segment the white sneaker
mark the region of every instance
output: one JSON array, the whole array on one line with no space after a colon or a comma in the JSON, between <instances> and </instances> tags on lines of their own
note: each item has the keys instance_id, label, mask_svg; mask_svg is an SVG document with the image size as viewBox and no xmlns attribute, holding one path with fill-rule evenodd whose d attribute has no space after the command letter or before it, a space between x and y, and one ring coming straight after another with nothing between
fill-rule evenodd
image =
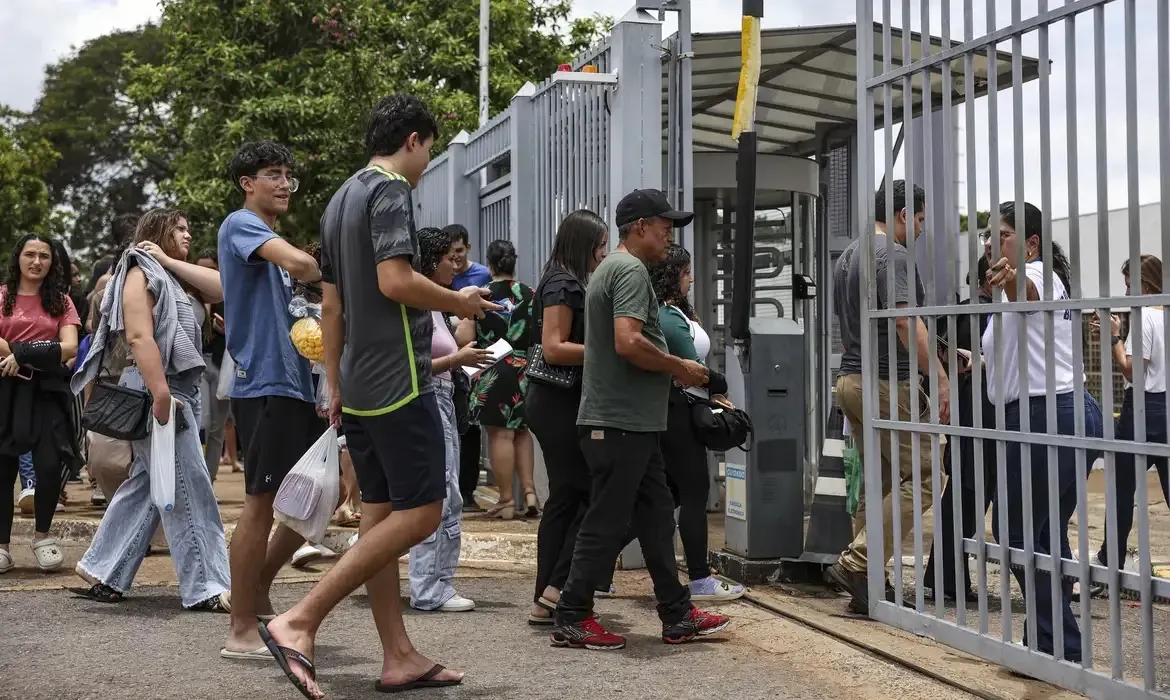
<instances>
[{"instance_id":1,"label":"white sneaker","mask_svg":"<svg viewBox=\"0 0 1170 700\"><path fill-rule=\"evenodd\" d=\"M456 594L439 608L438 611L443 612L465 612L474 610L475 606L475 601Z\"/></svg>"},{"instance_id":2,"label":"white sneaker","mask_svg":"<svg viewBox=\"0 0 1170 700\"><path fill-rule=\"evenodd\" d=\"M744 587L737 584L732 584L712 576L703 579L689 582L691 600L700 601L714 601L718 602L735 600L742 597L745 593Z\"/></svg>"},{"instance_id":3,"label":"white sneaker","mask_svg":"<svg viewBox=\"0 0 1170 700\"><path fill-rule=\"evenodd\" d=\"M0 548L0 574L6 573L14 568L14 562L9 552L5 548Z\"/></svg>"},{"instance_id":4,"label":"white sneaker","mask_svg":"<svg viewBox=\"0 0 1170 700\"><path fill-rule=\"evenodd\" d=\"M294 553L291 561L291 565L296 568L302 568L322 557L322 553L313 544L305 544Z\"/></svg>"},{"instance_id":5,"label":"white sneaker","mask_svg":"<svg viewBox=\"0 0 1170 700\"><path fill-rule=\"evenodd\" d=\"M314 547L320 554L322 559L330 559L337 558L337 553L322 544L318 544Z\"/></svg>"},{"instance_id":6,"label":"white sneaker","mask_svg":"<svg viewBox=\"0 0 1170 700\"><path fill-rule=\"evenodd\" d=\"M35 492L35 488L26 488L19 493L17 504L21 513L25 515L30 515L34 513Z\"/></svg>"},{"instance_id":7,"label":"white sneaker","mask_svg":"<svg viewBox=\"0 0 1170 700\"><path fill-rule=\"evenodd\" d=\"M359 537L358 533L354 533L349 539L347 545L347 549L352 548L357 542Z\"/></svg>"}]
</instances>

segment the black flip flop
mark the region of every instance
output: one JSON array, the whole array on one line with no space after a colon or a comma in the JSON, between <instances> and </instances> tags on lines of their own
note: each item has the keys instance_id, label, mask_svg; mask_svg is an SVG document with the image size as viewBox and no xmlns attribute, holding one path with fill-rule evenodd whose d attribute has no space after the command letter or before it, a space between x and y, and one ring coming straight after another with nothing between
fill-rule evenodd
<instances>
[{"instance_id":1,"label":"black flip flop","mask_svg":"<svg viewBox=\"0 0 1170 700\"><path fill-rule=\"evenodd\" d=\"M71 587L66 589L75 594L76 597L102 603L113 604L122 602L125 598L122 594L103 584L97 583L88 588L77 588Z\"/></svg>"},{"instance_id":2,"label":"black flip flop","mask_svg":"<svg viewBox=\"0 0 1170 700\"><path fill-rule=\"evenodd\" d=\"M315 680L315 668L311 660L295 649L280 646L268 632L266 623L262 622L257 624L259 633L266 647L272 654L277 663L290 681L301 693L304 697L313 700L318 700L294 673L288 662L288 658L290 658L303 666L307 671L311 679Z\"/></svg>"},{"instance_id":3,"label":"black flip flop","mask_svg":"<svg viewBox=\"0 0 1170 700\"><path fill-rule=\"evenodd\" d=\"M384 683L379 680L375 682L375 691L382 693L394 693L418 689L448 687L462 684L462 680L434 680L446 667L440 664L435 664L431 669L417 679L401 684L393 685Z\"/></svg>"},{"instance_id":4,"label":"black flip flop","mask_svg":"<svg viewBox=\"0 0 1170 700\"><path fill-rule=\"evenodd\" d=\"M530 614L528 618L528 624L534 626L546 626L553 625L555 620L556 605L552 603L542 596L534 602L536 605L549 613L549 617L542 617Z\"/></svg>"}]
</instances>

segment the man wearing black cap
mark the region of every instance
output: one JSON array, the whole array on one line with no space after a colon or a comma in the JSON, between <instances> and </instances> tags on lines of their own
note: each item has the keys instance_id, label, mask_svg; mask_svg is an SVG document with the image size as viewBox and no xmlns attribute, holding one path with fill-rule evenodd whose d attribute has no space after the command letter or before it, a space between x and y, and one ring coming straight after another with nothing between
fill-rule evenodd
<instances>
[{"instance_id":1,"label":"man wearing black cap","mask_svg":"<svg viewBox=\"0 0 1170 700\"><path fill-rule=\"evenodd\" d=\"M592 476L592 499L579 530L570 571L556 610L556 626L550 636L551 645L595 649L617 649L625 646L625 639L602 628L592 612L595 585L607 579L628 530L638 536L653 583L665 642L677 644L719 631L728 625L728 617L701 612L691 604L688 588L679 583L673 548L674 508L658 443L659 434L666 429L668 397L672 375L683 386L704 385L708 372L702 364L670 355L658 321L658 305L646 264L664 258L673 238L673 228L690 224L693 213L675 211L660 190L637 190L623 198L615 210L620 244L595 270L588 286L585 305L585 354L582 397L578 417L579 439Z\"/></svg>"}]
</instances>

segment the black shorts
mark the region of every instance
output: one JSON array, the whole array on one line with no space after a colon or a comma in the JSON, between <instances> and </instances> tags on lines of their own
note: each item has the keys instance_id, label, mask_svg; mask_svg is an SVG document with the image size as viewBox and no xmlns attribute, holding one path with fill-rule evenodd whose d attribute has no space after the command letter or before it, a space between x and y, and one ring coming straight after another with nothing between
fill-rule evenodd
<instances>
[{"instance_id":1,"label":"black shorts","mask_svg":"<svg viewBox=\"0 0 1170 700\"><path fill-rule=\"evenodd\" d=\"M447 494L445 460L446 446L441 417L435 395L431 393L419 397L389 413L371 416L344 414L342 418L349 454L353 464L363 502L372 504L391 503L395 510L406 510L442 501Z\"/></svg>"},{"instance_id":2,"label":"black shorts","mask_svg":"<svg viewBox=\"0 0 1170 700\"><path fill-rule=\"evenodd\" d=\"M327 421L316 414L315 404L282 395L231 400L235 426L241 442L245 447L245 494L262 494L275 493L285 477L296 463L322 435L327 427Z\"/></svg>"}]
</instances>

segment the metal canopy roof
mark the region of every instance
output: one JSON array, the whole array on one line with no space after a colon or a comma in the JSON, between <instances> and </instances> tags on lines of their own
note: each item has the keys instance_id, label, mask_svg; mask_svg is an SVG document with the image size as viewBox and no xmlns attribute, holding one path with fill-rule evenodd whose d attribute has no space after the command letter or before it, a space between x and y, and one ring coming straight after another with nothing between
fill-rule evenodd
<instances>
[{"instance_id":1,"label":"metal canopy roof","mask_svg":"<svg viewBox=\"0 0 1170 700\"><path fill-rule=\"evenodd\" d=\"M850 24L763 30L761 34L761 68L755 124L760 152L807 155L815 151L820 135L827 129L839 128L852 129L856 121L856 25ZM692 34L693 116L693 142L695 151L736 151L736 143L730 138L741 60L741 36L739 32ZM951 61L953 104L962 104L965 96L964 58ZM976 97L987 94L988 59L985 51L975 55ZM998 52L996 71L1000 88L1012 85L1012 53ZM874 75L882 74L882 24L874 24ZM937 110L942 101L942 72L934 72L931 78L931 105ZM893 84L894 122L901 123L904 102L901 80ZM893 67L902 66L902 30L893 27ZM1023 57L1023 81L1034 80L1039 74L1039 62L1033 58ZM915 117L921 113L923 76L914 76L913 107ZM911 60L922 58L922 35L911 32ZM875 105L875 129L885 124L880 93ZM942 50L942 38L931 37L932 54ZM664 92L663 120L666 124L666 96Z\"/></svg>"}]
</instances>

